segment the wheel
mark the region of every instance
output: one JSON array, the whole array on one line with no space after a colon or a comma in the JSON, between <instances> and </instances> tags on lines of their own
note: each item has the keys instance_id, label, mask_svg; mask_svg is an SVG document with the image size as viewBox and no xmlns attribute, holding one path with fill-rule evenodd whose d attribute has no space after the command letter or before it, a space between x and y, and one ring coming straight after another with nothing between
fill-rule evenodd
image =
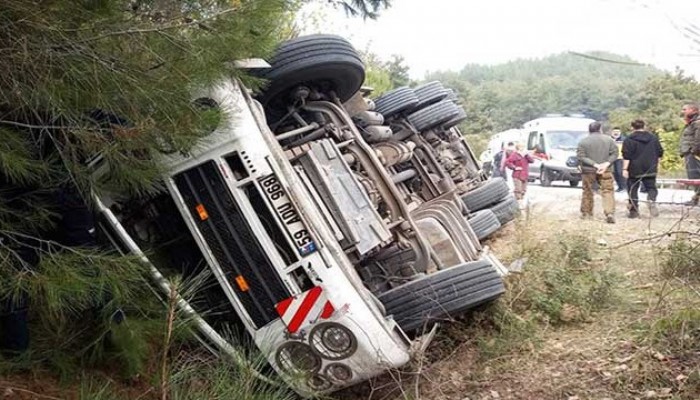
<instances>
[{"instance_id":1,"label":"wheel","mask_svg":"<svg viewBox=\"0 0 700 400\"><path fill-rule=\"evenodd\" d=\"M445 100L426 107L407 116L408 121L419 131L425 131L448 121L455 117L459 114L459 107L449 100Z\"/></svg>"},{"instance_id":2,"label":"wheel","mask_svg":"<svg viewBox=\"0 0 700 400\"><path fill-rule=\"evenodd\" d=\"M502 226L511 221L515 219L520 212L518 201L512 196L508 196L501 201L490 208L490 209L495 215Z\"/></svg>"},{"instance_id":3,"label":"wheel","mask_svg":"<svg viewBox=\"0 0 700 400\"><path fill-rule=\"evenodd\" d=\"M419 100L419 105L418 103L417 108L423 108L435 103L439 102L447 97L449 93L443 86L441 82L437 81L433 81L414 88L414 91Z\"/></svg>"},{"instance_id":4,"label":"wheel","mask_svg":"<svg viewBox=\"0 0 700 400\"><path fill-rule=\"evenodd\" d=\"M443 129L448 129L459 124L465 120L467 119L467 115L463 108L459 106L457 106L458 110L459 110L457 115L443 124Z\"/></svg>"},{"instance_id":5,"label":"wheel","mask_svg":"<svg viewBox=\"0 0 700 400\"><path fill-rule=\"evenodd\" d=\"M385 306L387 315L393 315L394 319L404 331L413 331L422 327L425 323L455 316L467 310L494 299L501 295L505 290L501 276L488 260L478 260L456 266L427 275L390 290L377 296Z\"/></svg>"},{"instance_id":6,"label":"wheel","mask_svg":"<svg viewBox=\"0 0 700 400\"><path fill-rule=\"evenodd\" d=\"M551 187L552 183L549 171L547 169L543 168L541 171L540 176L540 180L541 186L547 187Z\"/></svg>"},{"instance_id":7,"label":"wheel","mask_svg":"<svg viewBox=\"0 0 700 400\"><path fill-rule=\"evenodd\" d=\"M383 94L375 100L375 110L387 118L395 114L408 110L412 110L418 105L419 100L412 88L405 86L390 91Z\"/></svg>"},{"instance_id":8,"label":"wheel","mask_svg":"<svg viewBox=\"0 0 700 400\"><path fill-rule=\"evenodd\" d=\"M578 180L570 180L569 183L571 187L576 187L578 186L580 181Z\"/></svg>"},{"instance_id":9,"label":"wheel","mask_svg":"<svg viewBox=\"0 0 700 400\"><path fill-rule=\"evenodd\" d=\"M495 214L489 209L484 209L474 213L469 217L468 222L474 232L479 240L482 240L494 233L502 226Z\"/></svg>"},{"instance_id":10,"label":"wheel","mask_svg":"<svg viewBox=\"0 0 700 400\"><path fill-rule=\"evenodd\" d=\"M268 84L259 97L262 105L277 110L285 110L291 99L290 95L293 90L300 86L308 86L325 93L332 91L338 96L341 102L345 102L358 91L364 81L365 73L364 66L359 55L349 42L341 36L318 34L300 37L282 43L277 49L270 62L271 68L259 71L256 75L264 79L268 80Z\"/></svg>"},{"instance_id":11,"label":"wheel","mask_svg":"<svg viewBox=\"0 0 700 400\"><path fill-rule=\"evenodd\" d=\"M459 104L459 99L457 95L454 91L453 89L448 88L444 90L446 90L446 94L445 99L451 100L457 104Z\"/></svg>"},{"instance_id":12,"label":"wheel","mask_svg":"<svg viewBox=\"0 0 700 400\"><path fill-rule=\"evenodd\" d=\"M474 212L485 208L492 204L499 203L504 197L508 196L509 190L508 186L503 178L497 177L488 180L476 188L466 193L462 196L462 200L469 211Z\"/></svg>"}]
</instances>

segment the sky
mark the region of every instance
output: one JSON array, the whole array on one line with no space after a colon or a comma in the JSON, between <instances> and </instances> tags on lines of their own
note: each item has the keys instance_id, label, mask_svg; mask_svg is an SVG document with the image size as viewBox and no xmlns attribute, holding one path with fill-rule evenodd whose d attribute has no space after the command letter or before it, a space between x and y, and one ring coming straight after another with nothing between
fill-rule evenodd
<instances>
[{"instance_id":1,"label":"sky","mask_svg":"<svg viewBox=\"0 0 700 400\"><path fill-rule=\"evenodd\" d=\"M696 0L499 0L392 0L390 8L381 12L379 19L364 21L360 18L348 18L342 11L320 6L323 2L310 5L302 11L300 25L305 33L335 33L348 38L356 48L370 51L386 61L395 53L404 57L412 79L422 79L428 71L449 70L458 71L467 64L497 64L520 58L531 59L568 51L581 52L600 50L629 56L638 61L671 71L677 66L700 79L700 3ZM699 28L695 42L684 35L681 27L693 23Z\"/></svg>"}]
</instances>

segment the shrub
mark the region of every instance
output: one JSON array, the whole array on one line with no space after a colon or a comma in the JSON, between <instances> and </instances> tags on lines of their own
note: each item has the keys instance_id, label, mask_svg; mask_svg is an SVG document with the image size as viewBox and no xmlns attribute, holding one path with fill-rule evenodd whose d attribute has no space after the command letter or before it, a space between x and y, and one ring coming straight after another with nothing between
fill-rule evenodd
<instances>
[{"instance_id":1,"label":"shrub","mask_svg":"<svg viewBox=\"0 0 700 400\"><path fill-rule=\"evenodd\" d=\"M677 239L667 247L663 253L662 269L661 272L664 277L669 278L679 278L689 281L696 281L700 280L700 242L681 239Z\"/></svg>"},{"instance_id":2,"label":"shrub","mask_svg":"<svg viewBox=\"0 0 700 400\"><path fill-rule=\"evenodd\" d=\"M510 280L506 298L517 314L522 315L531 314L543 322L557 324L587 320L590 313L606 308L616 296L616 289L619 279L606 263L593 263L595 248L591 238L583 234L565 234L555 241L548 241L526 244L520 251L519 257L529 257L523 274L513 276Z\"/></svg>"}]
</instances>

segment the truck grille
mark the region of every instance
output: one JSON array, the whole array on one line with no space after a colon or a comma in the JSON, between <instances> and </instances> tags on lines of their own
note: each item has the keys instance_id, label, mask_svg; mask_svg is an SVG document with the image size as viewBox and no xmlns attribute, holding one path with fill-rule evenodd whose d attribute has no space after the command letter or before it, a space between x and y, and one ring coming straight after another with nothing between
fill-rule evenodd
<instances>
[{"instance_id":1,"label":"truck grille","mask_svg":"<svg viewBox=\"0 0 700 400\"><path fill-rule=\"evenodd\" d=\"M223 271L234 292L238 297L256 326L260 327L278 318L274 305L291 296L274 267L268 258L243 214L230 193L213 160L174 176L174 180L200 232ZM206 215L201 214L202 206ZM240 284L241 276L244 284Z\"/></svg>"}]
</instances>

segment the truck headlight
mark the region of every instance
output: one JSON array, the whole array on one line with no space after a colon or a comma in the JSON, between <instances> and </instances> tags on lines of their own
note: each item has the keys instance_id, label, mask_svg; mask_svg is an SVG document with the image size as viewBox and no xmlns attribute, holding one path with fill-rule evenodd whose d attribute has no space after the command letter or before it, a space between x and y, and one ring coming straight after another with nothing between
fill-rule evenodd
<instances>
[{"instance_id":1,"label":"truck headlight","mask_svg":"<svg viewBox=\"0 0 700 400\"><path fill-rule=\"evenodd\" d=\"M314 390L319 392L327 390L332 387L332 383L325 377L321 375L316 374L312 376L307 380L307 386Z\"/></svg>"},{"instance_id":2,"label":"truck headlight","mask_svg":"<svg viewBox=\"0 0 700 400\"><path fill-rule=\"evenodd\" d=\"M346 358L354 354L357 348L357 342L355 337L351 331L343 325L333 322L327 322L317 326L310 332L310 342L314 349L321 357L331 360L338 360Z\"/></svg>"},{"instance_id":3,"label":"truck headlight","mask_svg":"<svg viewBox=\"0 0 700 400\"><path fill-rule=\"evenodd\" d=\"M289 374L308 373L315 373L321 368L321 360L319 356L314 353L310 346L300 342L288 342L280 346L277 351L276 358L277 365L282 369Z\"/></svg>"},{"instance_id":4,"label":"truck headlight","mask_svg":"<svg viewBox=\"0 0 700 400\"><path fill-rule=\"evenodd\" d=\"M352 371L349 367L343 364L337 363L331 363L325 367L324 371L324 375L333 381L339 383L343 383L349 381L353 377Z\"/></svg>"}]
</instances>

